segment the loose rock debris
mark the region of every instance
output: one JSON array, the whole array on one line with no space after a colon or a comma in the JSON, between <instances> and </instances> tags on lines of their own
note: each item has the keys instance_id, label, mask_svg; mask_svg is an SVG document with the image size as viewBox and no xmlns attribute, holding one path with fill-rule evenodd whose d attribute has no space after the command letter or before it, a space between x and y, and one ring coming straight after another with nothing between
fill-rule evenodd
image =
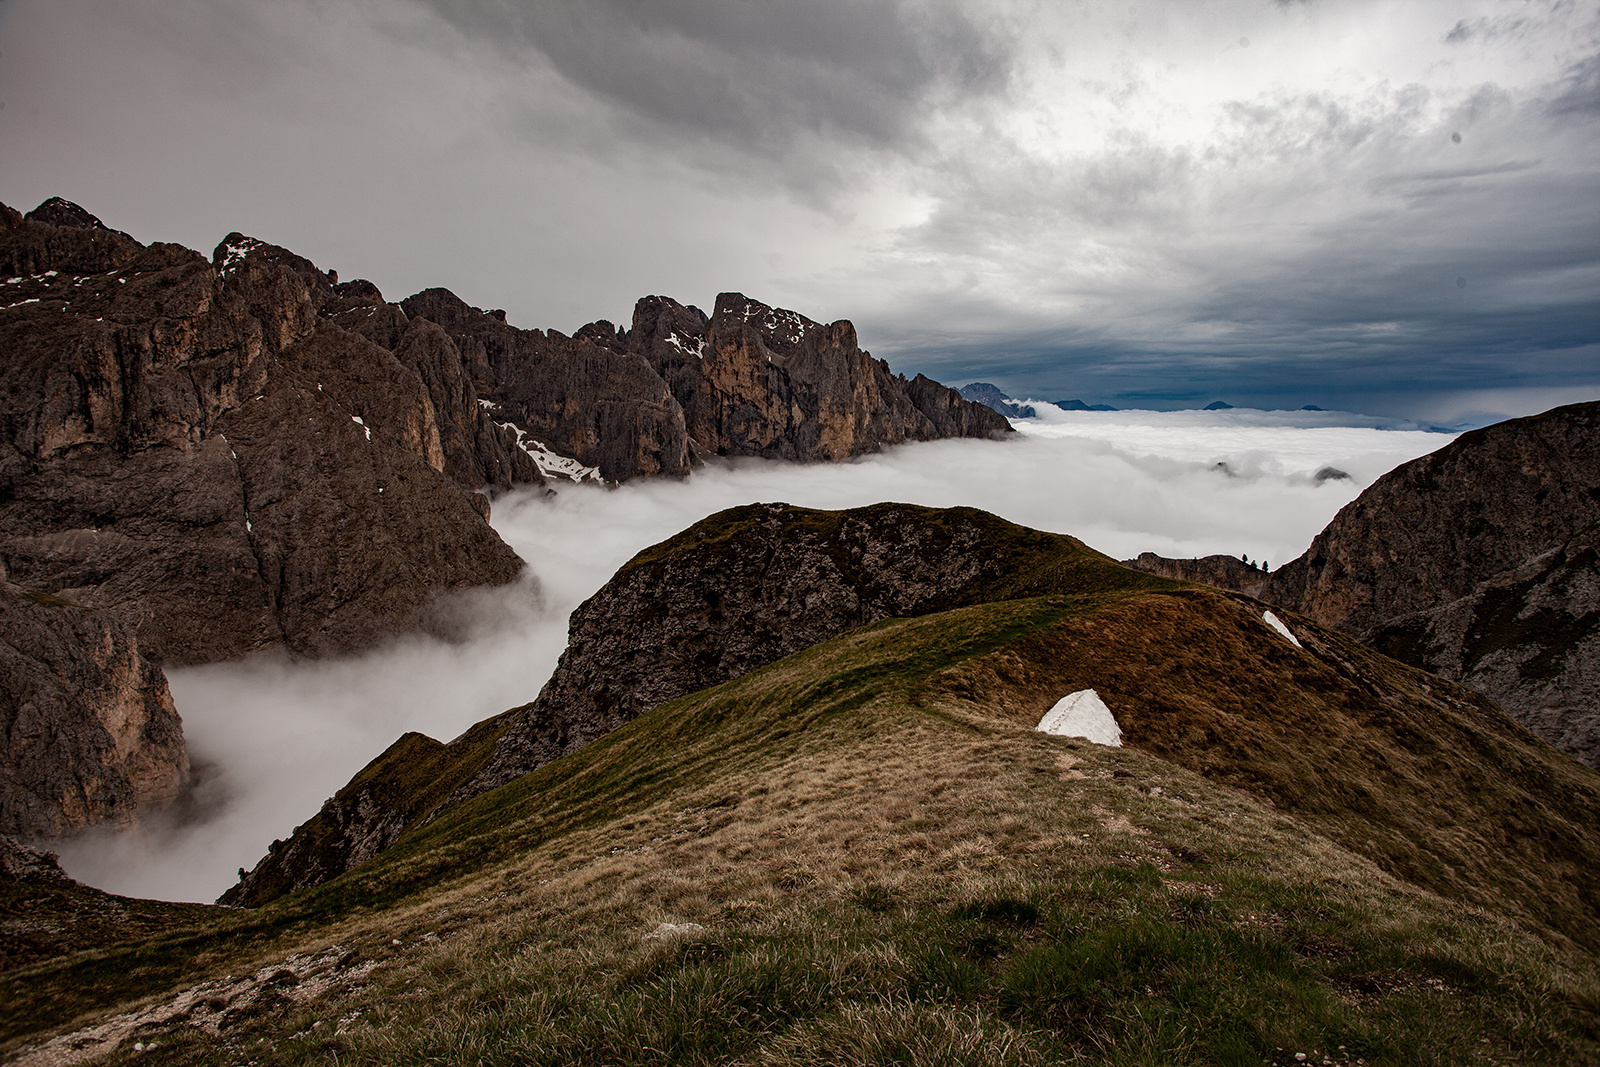
<instances>
[{"instance_id":1,"label":"loose rock debris","mask_svg":"<svg viewBox=\"0 0 1600 1067\"><path fill-rule=\"evenodd\" d=\"M138 1011L121 1014L39 1045L21 1050L12 1067L67 1067L106 1055L136 1035L148 1049L150 1035L186 1025L216 1035L242 1017L299 1005L325 996L337 988L353 988L363 982L379 962L368 960L340 965L350 957L343 947L335 944L318 953L297 954L241 977L227 976L190 987L167 1000Z\"/></svg>"}]
</instances>

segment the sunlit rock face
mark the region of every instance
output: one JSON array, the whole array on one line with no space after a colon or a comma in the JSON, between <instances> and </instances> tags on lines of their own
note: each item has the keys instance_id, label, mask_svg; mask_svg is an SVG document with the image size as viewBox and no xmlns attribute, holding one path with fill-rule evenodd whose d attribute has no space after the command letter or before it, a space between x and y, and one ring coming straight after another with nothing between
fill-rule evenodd
<instances>
[{"instance_id":1,"label":"sunlit rock face","mask_svg":"<svg viewBox=\"0 0 1600 1067\"><path fill-rule=\"evenodd\" d=\"M1269 575L1226 557L1171 561L1146 553L1129 564L1149 571L1244 591L1352 634L1388 655L1479 689L1548 741L1595 767L1600 763L1600 404L1587 402L1485 427L1384 475L1337 515L1302 556Z\"/></svg>"},{"instance_id":2,"label":"sunlit rock face","mask_svg":"<svg viewBox=\"0 0 1600 1067\"><path fill-rule=\"evenodd\" d=\"M189 764L179 720L161 670L140 655L136 638L112 616L0 580L0 732L0 837L31 839L58 837L99 824L130 825L172 806L189 778Z\"/></svg>"}]
</instances>

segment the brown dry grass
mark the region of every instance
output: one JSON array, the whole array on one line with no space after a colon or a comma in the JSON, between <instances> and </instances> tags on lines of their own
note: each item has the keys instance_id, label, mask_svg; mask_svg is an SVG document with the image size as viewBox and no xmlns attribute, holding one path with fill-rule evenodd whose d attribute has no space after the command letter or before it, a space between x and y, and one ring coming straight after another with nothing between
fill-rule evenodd
<instances>
[{"instance_id":1,"label":"brown dry grass","mask_svg":"<svg viewBox=\"0 0 1600 1067\"><path fill-rule=\"evenodd\" d=\"M370 866L251 916L277 933L216 933L194 977L339 943L347 968L377 966L306 1007L244 1018L216 1039L175 1026L155 1035L174 1062L553 1063L1015 1062L1260 1063L1280 1048L1359 1048L1368 1063L1577 1062L1595 1053L1596 957L1555 937L1543 942L1492 912L1445 900L1384 870L1262 795L1136 748L1110 749L1033 732L1039 713L1067 690L1095 685L1122 714L1126 677L1096 671L1095 643L1159 645L1198 623L1158 617L1165 606L1223 614L1206 632L1216 654L1238 655L1239 670L1282 687L1322 674L1277 650L1216 601L1175 599L1098 606L1028 601L877 625L660 709L577 754L456 811ZM1146 690L1172 707L1180 697L1225 728L1230 705L1183 692L1182 679L1207 661L1200 654L1169 676L1151 669ZM1158 719L1127 713L1124 729L1148 740ZM66 965L29 976L43 989L72 977Z\"/></svg>"}]
</instances>

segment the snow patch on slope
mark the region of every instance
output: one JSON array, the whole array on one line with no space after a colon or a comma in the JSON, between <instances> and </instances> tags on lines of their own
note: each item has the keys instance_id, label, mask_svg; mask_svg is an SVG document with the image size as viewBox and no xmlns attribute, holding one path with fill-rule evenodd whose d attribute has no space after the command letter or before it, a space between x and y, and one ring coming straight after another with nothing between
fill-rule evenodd
<instances>
[{"instance_id":1,"label":"snow patch on slope","mask_svg":"<svg viewBox=\"0 0 1600 1067\"><path fill-rule=\"evenodd\" d=\"M1279 633L1297 648L1303 648L1301 643L1281 620L1269 610L1263 612L1263 621Z\"/></svg>"},{"instance_id":2,"label":"snow patch on slope","mask_svg":"<svg viewBox=\"0 0 1600 1067\"><path fill-rule=\"evenodd\" d=\"M1087 689L1063 696L1041 719L1035 730L1053 735L1084 738L1094 743L1115 747L1121 747L1121 730L1113 714L1094 689Z\"/></svg>"},{"instance_id":3,"label":"snow patch on slope","mask_svg":"<svg viewBox=\"0 0 1600 1067\"><path fill-rule=\"evenodd\" d=\"M225 246L225 256L219 268L221 273L226 274L237 268L245 259L251 251L263 246L263 242L248 237L236 243L230 243Z\"/></svg>"},{"instance_id":4,"label":"snow patch on slope","mask_svg":"<svg viewBox=\"0 0 1600 1067\"><path fill-rule=\"evenodd\" d=\"M602 482L598 468L583 465L576 459L560 455L541 442L530 437L527 432L513 422L495 420L493 416L496 407L495 402L479 398L478 403L490 416L496 426L513 432L516 436L516 445L532 458L542 474L547 477L576 482Z\"/></svg>"},{"instance_id":5,"label":"snow patch on slope","mask_svg":"<svg viewBox=\"0 0 1600 1067\"><path fill-rule=\"evenodd\" d=\"M666 336L665 343L672 345L687 355L700 359L704 358L706 343L704 339L694 339L694 348L687 344L675 331Z\"/></svg>"}]
</instances>

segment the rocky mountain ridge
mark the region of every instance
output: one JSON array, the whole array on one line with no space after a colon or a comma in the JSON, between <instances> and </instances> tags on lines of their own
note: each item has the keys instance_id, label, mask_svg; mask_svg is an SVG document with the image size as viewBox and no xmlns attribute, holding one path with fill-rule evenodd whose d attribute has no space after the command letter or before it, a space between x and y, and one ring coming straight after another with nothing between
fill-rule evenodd
<instances>
[{"instance_id":1,"label":"rocky mountain ridge","mask_svg":"<svg viewBox=\"0 0 1600 1067\"><path fill-rule=\"evenodd\" d=\"M684 476L705 456L754 456L804 462L838 461L895 444L948 437L998 438L1012 431L1005 420L921 375L908 381L859 348L854 328L847 320L824 325L733 292L719 295L712 316L663 296L647 296L637 302L631 329L618 329L606 320L590 323L568 337L555 331L522 330L507 324L503 312L474 309L444 289L430 289L400 302L404 315L438 323L456 344L481 396L533 437L615 482L648 475Z\"/></svg>"},{"instance_id":2,"label":"rocky mountain ridge","mask_svg":"<svg viewBox=\"0 0 1600 1067\"><path fill-rule=\"evenodd\" d=\"M778 689L808 724L787 729L824 731L862 707L853 693L883 694L960 722L970 713L1027 733L1062 695L1093 688L1115 713L1123 744L1257 797L1420 887L1485 907L1508 906L1596 947L1591 918L1600 908L1579 854L1600 845L1589 822L1600 801L1600 780L1529 733L1482 696L1403 665L1300 615L1282 610L1291 641L1264 616L1264 604L1241 595L1162 580L1120 566L1068 538L1019 528L979 511L886 505L837 513L759 504L722 513L637 556L574 619L568 653L537 703L481 724L469 753L430 749L427 773L404 780L416 746L402 741L391 760L374 761L324 812L254 871L231 901L257 904L295 887L294 869L275 857L314 859L314 838L380 824L360 807L390 790L413 813L469 774L493 736L495 751L462 804L447 801L403 830L392 847L415 859L424 840L482 841L507 803L527 803L549 820L541 792L593 793L580 768L626 753L639 731L688 738L708 721L736 733L765 713L774 697L759 679L782 675ZM689 758L674 750L650 784L691 773ZM498 785L495 761L510 753L529 771ZM1566 841L1530 830L1559 810ZM832 628L844 635L773 659ZM787 732L762 735L757 747L784 744ZM992 646L971 637L974 624L993 634Z\"/></svg>"},{"instance_id":3,"label":"rocky mountain ridge","mask_svg":"<svg viewBox=\"0 0 1600 1067\"><path fill-rule=\"evenodd\" d=\"M1243 591L1341 630L1401 660L1479 689L1543 737L1593 766L1600 766L1600 568L1596 555L1596 532L1600 527L1600 402L1571 405L1463 434L1449 445L1380 477L1330 522L1301 557L1266 575L1227 556L1174 561L1146 553L1129 564L1156 573Z\"/></svg>"},{"instance_id":4,"label":"rocky mountain ridge","mask_svg":"<svg viewBox=\"0 0 1600 1067\"><path fill-rule=\"evenodd\" d=\"M1152 584L1070 537L1028 530L976 509L884 504L832 513L782 504L755 504L724 510L636 556L570 616L568 646L536 701L479 724L461 738L418 757L426 738L404 737L370 764L285 842L280 842L222 898L222 903L255 905L343 873L443 811L477 797L583 747L665 702L733 678L861 626L892 617L917 616L994 599L1111 584L1131 587Z\"/></svg>"},{"instance_id":5,"label":"rocky mountain ridge","mask_svg":"<svg viewBox=\"0 0 1600 1067\"><path fill-rule=\"evenodd\" d=\"M437 288L391 304L370 281L346 282L287 249L233 232L207 258L174 244L144 245L72 203L54 197L25 216L0 204L0 566L23 588L108 614L153 664L196 664L279 647L302 657L357 651L435 621L435 604L453 591L514 581L525 566L486 523L492 493L551 480L684 475L705 455L758 455L804 461L838 460L901 441L1009 433L1006 421L922 376L908 382L859 349L848 321L825 325L727 293L711 318L661 296L640 300L632 333L593 323L573 336L517 329ZM7 789L46 789L15 759L4 765ZM103 814L139 806L135 795L84 809ZM28 825L74 828L78 817L61 812ZM165 693L158 668L147 697ZM51 674L38 663L17 678ZM172 751L150 756L176 769Z\"/></svg>"}]
</instances>

